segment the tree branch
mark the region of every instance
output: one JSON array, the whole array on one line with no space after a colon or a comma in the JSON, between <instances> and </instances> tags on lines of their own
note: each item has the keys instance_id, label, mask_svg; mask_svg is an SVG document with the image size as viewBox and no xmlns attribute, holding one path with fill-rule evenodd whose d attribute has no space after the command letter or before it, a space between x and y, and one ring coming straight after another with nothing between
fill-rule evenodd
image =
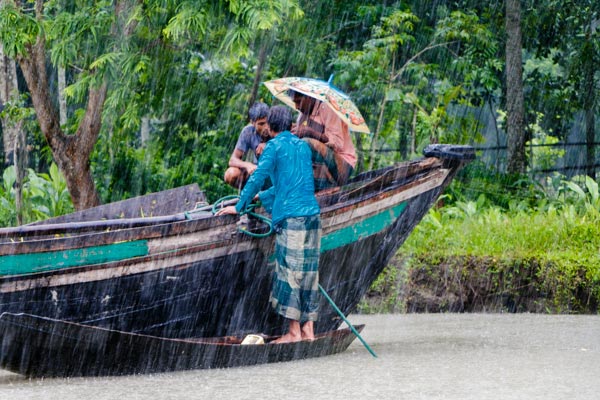
<instances>
[{"instance_id":1,"label":"tree branch","mask_svg":"<svg viewBox=\"0 0 600 400\"><path fill-rule=\"evenodd\" d=\"M419 57L426 52L435 48L440 47L447 46L454 43L457 43L457 41L449 41L451 42L447 42L429 45L417 53L412 57L399 69L397 74L393 76L392 81L398 79L403 73L408 66L409 65L415 60Z\"/></svg>"}]
</instances>

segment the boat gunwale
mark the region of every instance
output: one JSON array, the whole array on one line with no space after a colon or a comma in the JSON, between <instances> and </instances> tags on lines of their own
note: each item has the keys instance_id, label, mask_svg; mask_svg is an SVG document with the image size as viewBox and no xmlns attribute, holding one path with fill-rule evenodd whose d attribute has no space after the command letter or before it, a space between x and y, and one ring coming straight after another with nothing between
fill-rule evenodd
<instances>
[{"instance_id":1,"label":"boat gunwale","mask_svg":"<svg viewBox=\"0 0 600 400\"><path fill-rule=\"evenodd\" d=\"M52 318L26 313L18 313L4 312L0 314L0 322L6 316L10 317L14 320L23 317L30 320L34 320L43 321L48 324L60 324L90 331L100 331L108 333L114 333L134 338L143 338L153 340L158 340L166 342L181 343L203 346L247 346L242 343L243 338L233 336L215 337L205 337L173 338L111 329L99 326L71 321ZM314 340L306 340L300 341L308 343L324 339L338 335L344 335L352 332L349 327L344 328L340 328L316 334ZM263 335L265 342L261 345L272 346L295 344L293 343L272 343L279 336L269 336ZM225 339L239 341L240 343L225 343L217 342L218 339ZM359 332L364 328L365 324L357 324L352 326ZM9 322L15 325L15 322Z\"/></svg>"},{"instance_id":2,"label":"boat gunwale","mask_svg":"<svg viewBox=\"0 0 600 400\"><path fill-rule=\"evenodd\" d=\"M227 215L218 217L211 216L204 218L176 221L143 226L127 227L116 230L88 231L81 234L68 235L74 232L66 232L62 234L67 236L45 235L41 238L30 240L16 240L12 237L3 236L0 229L0 245L0 256L26 253L31 252L42 252L56 250L63 250L81 248L81 241L86 240L86 247L97 245L147 239L152 239L212 229L222 226L235 225L236 216ZM419 170L405 177L406 180L387 187L383 190L372 191L365 195L350 199L344 202L322 207L322 217L327 218L329 214L344 212L353 208L357 208L364 204L368 204L372 199L400 189L408 188L421 177L439 169L441 165L436 165L435 169L428 166L425 170ZM410 165L402 164L395 168L391 167L385 172L406 170L417 163L412 162ZM103 236L106 240L93 240ZM339 192L328 196L340 196ZM346 192L341 190L342 195ZM360 190L360 188L351 190Z\"/></svg>"}]
</instances>

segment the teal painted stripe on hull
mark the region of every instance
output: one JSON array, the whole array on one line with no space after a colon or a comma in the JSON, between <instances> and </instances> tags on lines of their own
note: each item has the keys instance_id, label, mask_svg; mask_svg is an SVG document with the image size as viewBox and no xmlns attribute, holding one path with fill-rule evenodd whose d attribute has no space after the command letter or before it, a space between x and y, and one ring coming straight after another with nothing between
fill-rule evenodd
<instances>
[{"instance_id":1,"label":"teal painted stripe on hull","mask_svg":"<svg viewBox=\"0 0 600 400\"><path fill-rule=\"evenodd\" d=\"M406 202L404 202L380 213L367 218L355 224L323 236L321 240L321 253L330 250L352 243L364 238L380 232L392 224L402 213L406 207Z\"/></svg>"},{"instance_id":2,"label":"teal painted stripe on hull","mask_svg":"<svg viewBox=\"0 0 600 400\"><path fill-rule=\"evenodd\" d=\"M61 251L25 254L13 255L7 255L0 258L0 275L13 275L33 273L72 267L96 264L117 261L140 256L144 256L148 254L148 245L146 240L125 242L107 245Z\"/></svg>"}]
</instances>

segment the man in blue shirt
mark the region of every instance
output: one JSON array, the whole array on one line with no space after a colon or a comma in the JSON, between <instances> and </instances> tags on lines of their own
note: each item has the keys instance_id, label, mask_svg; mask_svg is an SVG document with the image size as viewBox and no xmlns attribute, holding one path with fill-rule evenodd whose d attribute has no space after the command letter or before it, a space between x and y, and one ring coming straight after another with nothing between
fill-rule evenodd
<instances>
[{"instance_id":1,"label":"man in blue shirt","mask_svg":"<svg viewBox=\"0 0 600 400\"><path fill-rule=\"evenodd\" d=\"M289 320L289 331L274 342L283 343L314 339L314 323L318 316L318 270L321 234L320 209L314 194L314 183L310 148L306 143L290 132L292 120L292 113L287 107L277 106L271 108L268 117L271 139L266 145L260 158L257 168L249 179L241 193L239 202L234 206L225 207L216 214L238 214L246 208L257 194L265 207L271 209L276 235L275 258L275 272L271 294L271 303L276 312ZM274 184L267 190L259 191L267 178Z\"/></svg>"},{"instance_id":2,"label":"man in blue shirt","mask_svg":"<svg viewBox=\"0 0 600 400\"><path fill-rule=\"evenodd\" d=\"M236 188L242 188L250 175L255 171L257 159L261 154L266 142L269 138L268 133L267 116L270 108L264 103L256 102L250 109L248 113L250 122L241 132L228 164L229 168L225 171L224 178L226 183ZM254 152L252 161L244 161L250 151Z\"/></svg>"}]
</instances>

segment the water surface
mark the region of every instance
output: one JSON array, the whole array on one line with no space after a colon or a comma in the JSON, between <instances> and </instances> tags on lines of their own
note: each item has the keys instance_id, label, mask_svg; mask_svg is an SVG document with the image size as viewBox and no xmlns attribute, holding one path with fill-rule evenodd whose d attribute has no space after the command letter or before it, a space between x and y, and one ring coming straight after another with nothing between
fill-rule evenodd
<instances>
[{"instance_id":1,"label":"water surface","mask_svg":"<svg viewBox=\"0 0 600 400\"><path fill-rule=\"evenodd\" d=\"M204 370L122 377L57 379L28 379L0 369L0 400L38 399L51 400L109 399L113 400L140 399L327 399L350 398L373 399L561 399L600 399L600 316L559 316L524 314L410 314L400 315L350 316L353 323L367 323L362 335L378 355L375 359L356 340L345 353L317 359L222 370Z\"/></svg>"}]
</instances>

